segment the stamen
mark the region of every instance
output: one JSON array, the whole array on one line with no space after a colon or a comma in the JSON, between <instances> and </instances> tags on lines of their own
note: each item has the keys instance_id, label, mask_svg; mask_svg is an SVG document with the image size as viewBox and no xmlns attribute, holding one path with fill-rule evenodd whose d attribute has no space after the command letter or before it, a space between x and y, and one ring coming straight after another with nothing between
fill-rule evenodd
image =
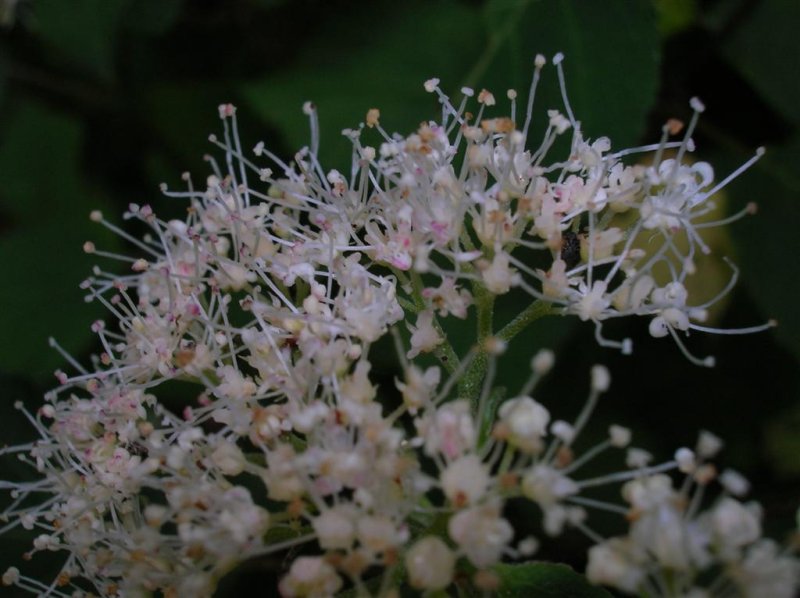
<instances>
[{"instance_id":1,"label":"stamen","mask_svg":"<svg viewBox=\"0 0 800 598\"><path fill-rule=\"evenodd\" d=\"M627 516L630 510L615 504L604 501L578 496L571 496L567 498L569 502L583 506L595 508L605 511Z\"/></svg>"},{"instance_id":2,"label":"stamen","mask_svg":"<svg viewBox=\"0 0 800 598\"><path fill-rule=\"evenodd\" d=\"M523 145L527 144L528 133L532 118L534 102L540 76L542 69L546 63L546 58L540 54L535 57L534 64L534 71L532 80L528 95L528 99L526 109L526 116L522 131L523 141Z\"/></svg>"},{"instance_id":3,"label":"stamen","mask_svg":"<svg viewBox=\"0 0 800 598\"><path fill-rule=\"evenodd\" d=\"M694 356L688 349L682 341L677 333L669 323L666 323L666 327L669 333L673 338L681 351L690 362L696 365L710 368L715 366L715 359L712 355L701 359Z\"/></svg>"},{"instance_id":4,"label":"stamen","mask_svg":"<svg viewBox=\"0 0 800 598\"><path fill-rule=\"evenodd\" d=\"M710 191L697 195L689 201L691 208L701 203L718 192L756 163L765 153L765 147L759 147L756 151L755 155L741 165L713 187Z\"/></svg>"},{"instance_id":5,"label":"stamen","mask_svg":"<svg viewBox=\"0 0 800 598\"><path fill-rule=\"evenodd\" d=\"M770 320L764 324L748 327L732 329L723 329L701 326L696 324L690 323L689 327L694 330L710 333L726 335L734 335L751 334L765 331L777 326L777 320Z\"/></svg>"},{"instance_id":6,"label":"stamen","mask_svg":"<svg viewBox=\"0 0 800 598\"><path fill-rule=\"evenodd\" d=\"M100 211L94 210L96 211L91 212L90 219L94 222L98 222L111 231L122 238L157 258L161 258L161 256L149 246L141 242L138 238L134 237L123 230L104 219Z\"/></svg>"},{"instance_id":7,"label":"stamen","mask_svg":"<svg viewBox=\"0 0 800 598\"><path fill-rule=\"evenodd\" d=\"M580 489L627 481L641 477L649 476L673 470L677 467L677 463L673 461L669 461L657 466L643 467L635 470L618 472L576 482Z\"/></svg>"},{"instance_id":8,"label":"stamen","mask_svg":"<svg viewBox=\"0 0 800 598\"><path fill-rule=\"evenodd\" d=\"M706 109L698 98L695 97L690 100L690 105L693 111L692 116L686 130L683 140L676 156L672 170L667 183L670 188L675 184L675 178L686 151L693 149L693 145L691 141L691 137L697 124L700 114Z\"/></svg>"},{"instance_id":9,"label":"stamen","mask_svg":"<svg viewBox=\"0 0 800 598\"><path fill-rule=\"evenodd\" d=\"M52 336L48 340L49 346L55 349L59 352L64 359L69 362L71 366L79 372L84 375L88 375L87 370L74 358L64 349L60 345Z\"/></svg>"},{"instance_id":10,"label":"stamen","mask_svg":"<svg viewBox=\"0 0 800 598\"><path fill-rule=\"evenodd\" d=\"M621 341L615 341L605 338L602 334L602 321L595 321L595 339L600 346L619 350L624 355L630 355L633 351L633 346L632 339L628 338L624 339Z\"/></svg>"},{"instance_id":11,"label":"stamen","mask_svg":"<svg viewBox=\"0 0 800 598\"><path fill-rule=\"evenodd\" d=\"M569 120L576 135L580 128L579 123L576 121L570 105L566 88L565 78L562 65L564 55L559 52L553 58L553 64L556 66L562 99Z\"/></svg>"}]
</instances>

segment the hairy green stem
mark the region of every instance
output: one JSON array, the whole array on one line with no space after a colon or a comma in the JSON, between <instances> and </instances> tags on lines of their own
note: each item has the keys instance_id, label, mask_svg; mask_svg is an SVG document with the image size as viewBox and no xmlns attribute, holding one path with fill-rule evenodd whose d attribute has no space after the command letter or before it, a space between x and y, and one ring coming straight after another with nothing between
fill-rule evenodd
<instances>
[{"instance_id":1,"label":"hairy green stem","mask_svg":"<svg viewBox=\"0 0 800 598\"><path fill-rule=\"evenodd\" d=\"M450 343L446 340L434 350L434 355L450 374L453 374L457 369L460 362L458 357ZM446 335L438 323L434 319L434 326L442 338L447 339Z\"/></svg>"},{"instance_id":2,"label":"hairy green stem","mask_svg":"<svg viewBox=\"0 0 800 598\"><path fill-rule=\"evenodd\" d=\"M489 438L494 424L498 407L502 403L506 396L506 387L498 387L493 390L487 399L486 403L482 408L478 418L479 431L477 445L480 450Z\"/></svg>"},{"instance_id":3,"label":"hairy green stem","mask_svg":"<svg viewBox=\"0 0 800 598\"><path fill-rule=\"evenodd\" d=\"M475 284L473 287L477 310L477 321L478 343L482 343L492 336L493 332L493 321L495 296L491 293L481 284Z\"/></svg>"},{"instance_id":4,"label":"hairy green stem","mask_svg":"<svg viewBox=\"0 0 800 598\"><path fill-rule=\"evenodd\" d=\"M411 301L403 297L397 297L397 300L402 309L407 312L410 312L415 314L419 312L417 305Z\"/></svg>"},{"instance_id":5,"label":"hairy green stem","mask_svg":"<svg viewBox=\"0 0 800 598\"><path fill-rule=\"evenodd\" d=\"M540 300L536 300L520 313L510 322L503 327L496 335L497 339L507 342L513 338L520 332L537 320L553 313L552 304Z\"/></svg>"},{"instance_id":6,"label":"hairy green stem","mask_svg":"<svg viewBox=\"0 0 800 598\"><path fill-rule=\"evenodd\" d=\"M488 356L485 346L486 341L493 335L493 322L495 295L490 293L482 284L475 282L473 286L473 292L477 313L477 352L459 384L459 397L468 399L472 407L473 413L477 413L482 384L488 368Z\"/></svg>"}]
</instances>

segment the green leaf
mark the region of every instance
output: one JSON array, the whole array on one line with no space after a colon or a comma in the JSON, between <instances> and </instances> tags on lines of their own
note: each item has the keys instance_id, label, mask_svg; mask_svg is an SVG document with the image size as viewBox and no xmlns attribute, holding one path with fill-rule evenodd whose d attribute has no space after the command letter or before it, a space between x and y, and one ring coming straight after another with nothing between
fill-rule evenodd
<instances>
[{"instance_id":1,"label":"green leaf","mask_svg":"<svg viewBox=\"0 0 800 598\"><path fill-rule=\"evenodd\" d=\"M22 220L24 224L37 222L52 209L62 203L61 192L64 187L73 187L78 183L75 160L81 141L81 128L76 121L59 115L38 104L27 102L20 107L4 132L4 142L0 147L0 179L4 180L0 194L0 207L15 221ZM49 176L40 176L46 171Z\"/></svg>"},{"instance_id":2,"label":"green leaf","mask_svg":"<svg viewBox=\"0 0 800 598\"><path fill-rule=\"evenodd\" d=\"M501 582L500 590L495 594L500 597L525 597L534 596L538 598L556 598L566 596L573 598L610 598L611 594L601 588L591 585L584 576L577 573L567 565L542 562L530 562L522 564L501 564L494 567L494 572L499 575Z\"/></svg>"},{"instance_id":3,"label":"green leaf","mask_svg":"<svg viewBox=\"0 0 800 598\"><path fill-rule=\"evenodd\" d=\"M79 175L76 159L82 144L81 130L78 123L33 102L26 102L12 117L0 149L0 177L4 182L0 195L0 208L10 224L0 234L0 326L4 341L0 346L0 362L4 371L41 377L64 363L63 357L48 347L47 338L53 336L70 352L79 353L87 348L91 340L90 322L103 314L101 308L83 302L84 292L77 287L96 261L81 251L82 243L91 238L103 249L115 249L115 239L87 219L89 212L104 205L86 186Z\"/></svg>"},{"instance_id":4,"label":"green leaf","mask_svg":"<svg viewBox=\"0 0 800 598\"><path fill-rule=\"evenodd\" d=\"M289 0L251 0L252 3L257 6L264 9L271 9L279 7L288 3Z\"/></svg>"},{"instance_id":5,"label":"green leaf","mask_svg":"<svg viewBox=\"0 0 800 598\"><path fill-rule=\"evenodd\" d=\"M795 404L779 413L779 415L768 420L764 425L764 449L767 454L771 469L786 478L795 477L800 474L800 463L796 457L800 452L800 404Z\"/></svg>"},{"instance_id":6,"label":"green leaf","mask_svg":"<svg viewBox=\"0 0 800 598\"><path fill-rule=\"evenodd\" d=\"M743 18L737 19L738 25L726 39L722 48L724 54L730 62L762 95L772 106L795 123L800 125L800 61L796 60L800 52L800 39L797 34L797 25L800 20L800 4L794 0L765 0L757 3L752 3L752 8Z\"/></svg>"},{"instance_id":7,"label":"green leaf","mask_svg":"<svg viewBox=\"0 0 800 598\"><path fill-rule=\"evenodd\" d=\"M755 217L734 225L732 229L739 253L738 260L744 282L766 317L777 319L778 325L773 332L794 352L795 356L800 356L800 312L797 308L797 300L800 295L800 279L791 269L795 256L800 255L800 237L786 224L800 222L800 179L796 171L796 165L800 159L800 136L796 135L786 146L769 150L756 166L737 181L731 192L742 200L758 202L759 210Z\"/></svg>"},{"instance_id":8,"label":"green leaf","mask_svg":"<svg viewBox=\"0 0 800 598\"><path fill-rule=\"evenodd\" d=\"M312 528L305 526L297 525L299 526L274 526L269 529L263 539L264 543L268 545L276 544L285 542L299 538L312 532Z\"/></svg>"},{"instance_id":9,"label":"green leaf","mask_svg":"<svg viewBox=\"0 0 800 598\"><path fill-rule=\"evenodd\" d=\"M255 112L283 133L293 152L310 142L308 119L301 111L303 101L313 100L318 108L322 134L320 154L322 164L329 168L335 158L337 168L345 165L350 154L350 143L340 136L341 129L355 127L364 120L367 110L378 107L381 111L381 124L386 130L406 132L415 129L421 121L434 117L439 109L437 103L423 89L423 81L439 75L446 86L457 87L480 50L484 36L479 12L474 8L446 1L434 3L409 2L363 12L362 21L344 19L328 24L329 37L311 43L311 49L286 70L243 86L244 97ZM366 134L366 143L380 143L380 137Z\"/></svg>"},{"instance_id":10,"label":"green leaf","mask_svg":"<svg viewBox=\"0 0 800 598\"><path fill-rule=\"evenodd\" d=\"M0 59L0 106L2 106L6 90L7 84L7 78L5 70L5 66L4 62Z\"/></svg>"},{"instance_id":11,"label":"green leaf","mask_svg":"<svg viewBox=\"0 0 800 598\"><path fill-rule=\"evenodd\" d=\"M691 27L695 22L697 18L698 9L696 0L655 0L655 6L658 17L658 29L662 36L668 36L685 30Z\"/></svg>"},{"instance_id":12,"label":"green leaf","mask_svg":"<svg viewBox=\"0 0 800 598\"><path fill-rule=\"evenodd\" d=\"M486 18L490 28L490 41L482 61L468 82L494 86L499 90L513 87L519 90L524 98L530 82L533 57L540 53L550 58L559 51L565 55L564 67L569 98L576 118L581 121L586 135L594 138L608 135L616 148L636 143L644 131L646 118L656 97L658 82L659 50L657 22L652 2L643 0L609 0L602 2L578 0L490 0L486 5ZM538 109L555 108L563 110L555 74L551 71L542 77L541 96L537 96Z\"/></svg>"},{"instance_id":13,"label":"green leaf","mask_svg":"<svg viewBox=\"0 0 800 598\"><path fill-rule=\"evenodd\" d=\"M135 0L125 14L125 25L127 29L151 35L161 35L167 32L180 15L185 0Z\"/></svg>"},{"instance_id":14,"label":"green leaf","mask_svg":"<svg viewBox=\"0 0 800 598\"><path fill-rule=\"evenodd\" d=\"M611 135L616 145L633 144L641 134L657 90L658 74L658 38L655 14L651 2L619 0L601 3L566 0L543 2L512 0L489 0L482 15L471 7L448 2L424 4L406 3L378 16L370 14L370 19L383 22L380 28L345 20L329 25L330 38L309 42L310 50L286 70L244 86L244 98L259 115L283 132L293 151L309 142L309 125L300 108L304 101L313 100L318 107L323 135L320 154L324 165L337 155L340 165L349 154L348 142L336 138L341 129L358 125L369 108L380 108L383 127L390 131L409 132L422 120L436 115L436 103L420 89L423 81L433 76L440 77L445 88L455 90L463 83L503 90L511 86L526 91L532 74L532 59L536 53L564 52L570 99L589 136ZM551 72L542 85L546 107L561 107L555 73ZM342 37L342 31L352 31L357 42ZM619 56L625 56L625 64L620 69Z\"/></svg>"},{"instance_id":15,"label":"green leaf","mask_svg":"<svg viewBox=\"0 0 800 598\"><path fill-rule=\"evenodd\" d=\"M129 4L131 0L71 0L67 2L63 0L36 0L32 5L37 32L50 47L59 61L64 62L77 69L107 80L112 78L114 70L114 55L116 36L124 10Z\"/></svg>"},{"instance_id":16,"label":"green leaf","mask_svg":"<svg viewBox=\"0 0 800 598\"><path fill-rule=\"evenodd\" d=\"M173 175L177 178L180 169L195 169L198 176L208 171L207 167L202 161L202 155L206 152L213 154L218 150L208 141L209 133L220 133L222 128L217 109L219 104L234 101L231 95L231 90L223 83L215 81L185 81L178 83L169 82L157 85L147 90L143 97L143 101L147 114L148 121L158 135L159 141L167 146L175 161Z\"/></svg>"}]
</instances>

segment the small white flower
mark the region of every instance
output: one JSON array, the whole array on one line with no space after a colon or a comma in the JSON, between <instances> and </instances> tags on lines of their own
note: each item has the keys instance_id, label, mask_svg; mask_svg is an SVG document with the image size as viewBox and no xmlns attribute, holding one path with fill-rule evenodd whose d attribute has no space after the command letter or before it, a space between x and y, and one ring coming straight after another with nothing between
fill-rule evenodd
<instances>
[{"instance_id":1,"label":"small white flower","mask_svg":"<svg viewBox=\"0 0 800 598\"><path fill-rule=\"evenodd\" d=\"M446 467L441 473L441 484L443 492L450 502L457 507L475 504L485 493L489 485L490 477L486 467L477 455L469 454L459 458Z\"/></svg>"},{"instance_id":2,"label":"small white flower","mask_svg":"<svg viewBox=\"0 0 800 598\"><path fill-rule=\"evenodd\" d=\"M507 431L506 441L522 451L535 454L541 451L543 444L542 440L546 434L547 426L550 420L550 414L543 406L530 397L519 397L508 400L502 404L498 413L500 421L505 427Z\"/></svg>"},{"instance_id":3,"label":"small white flower","mask_svg":"<svg viewBox=\"0 0 800 598\"><path fill-rule=\"evenodd\" d=\"M222 440L217 446L211 456L211 460L225 475L234 476L238 475L244 470L246 463L246 458L240 449L230 441Z\"/></svg>"},{"instance_id":4,"label":"small white flower","mask_svg":"<svg viewBox=\"0 0 800 598\"><path fill-rule=\"evenodd\" d=\"M433 536L426 536L416 542L406 553L404 561L409 577L410 584L416 589L427 590L442 590L452 583L455 561L455 555L440 538Z\"/></svg>"},{"instance_id":5,"label":"small white flower","mask_svg":"<svg viewBox=\"0 0 800 598\"><path fill-rule=\"evenodd\" d=\"M481 274L484 283L489 291L495 294L503 294L508 292L512 286L516 286L518 278L513 268L510 267L508 256L502 252L498 252L494 257L490 265L482 270Z\"/></svg>"},{"instance_id":6,"label":"small white flower","mask_svg":"<svg viewBox=\"0 0 800 598\"><path fill-rule=\"evenodd\" d=\"M15 567L10 567L2 574L2 581L4 585L9 586L16 584L20 578L20 574L19 570Z\"/></svg>"},{"instance_id":7,"label":"small white flower","mask_svg":"<svg viewBox=\"0 0 800 598\"><path fill-rule=\"evenodd\" d=\"M522 481L522 489L525 496L546 508L554 505L563 499L578 493L579 487L573 480L551 467L544 465L536 465L527 472Z\"/></svg>"},{"instance_id":8,"label":"small white flower","mask_svg":"<svg viewBox=\"0 0 800 598\"><path fill-rule=\"evenodd\" d=\"M614 538L589 549L589 560L586 573L588 578L592 583L609 585L634 594L647 576L647 571L643 563L636 563L636 551L629 541Z\"/></svg>"},{"instance_id":9,"label":"small white flower","mask_svg":"<svg viewBox=\"0 0 800 598\"><path fill-rule=\"evenodd\" d=\"M601 320L605 318L606 314L606 309L611 305L611 299L606 295L607 285L604 280L596 280L590 288L582 282L578 290L573 293L573 302L571 309L582 321L591 320Z\"/></svg>"},{"instance_id":10,"label":"small white flower","mask_svg":"<svg viewBox=\"0 0 800 598\"><path fill-rule=\"evenodd\" d=\"M749 508L733 498L726 497L721 499L710 512L711 527L718 547L723 556L737 555L739 549L757 540L761 535L760 512L751 505Z\"/></svg>"},{"instance_id":11,"label":"small white flower","mask_svg":"<svg viewBox=\"0 0 800 598\"><path fill-rule=\"evenodd\" d=\"M316 597L331 596L337 592L343 585L341 578L337 575L335 569L320 557L311 557L303 556L294 560L288 574L281 579L279 587L282 595L286 597Z\"/></svg>"},{"instance_id":12,"label":"small white flower","mask_svg":"<svg viewBox=\"0 0 800 598\"><path fill-rule=\"evenodd\" d=\"M496 505L488 505L459 511L451 518L448 524L449 534L473 565L479 568L486 568L499 562L505 549L513 538L514 531L509 522L501 518Z\"/></svg>"},{"instance_id":13,"label":"small white flower","mask_svg":"<svg viewBox=\"0 0 800 598\"><path fill-rule=\"evenodd\" d=\"M404 403L409 409L411 413L415 413L419 409L427 403L432 400L441 377L441 372L439 368L435 366L428 368L423 372L421 369L414 365L410 365L405 372L405 382L395 381L397 388L401 391Z\"/></svg>"},{"instance_id":14,"label":"small white flower","mask_svg":"<svg viewBox=\"0 0 800 598\"><path fill-rule=\"evenodd\" d=\"M320 545L324 549L349 549L356 535L356 524L357 514L355 510L346 505L341 505L323 511L320 515L313 519L312 524Z\"/></svg>"},{"instance_id":15,"label":"small white flower","mask_svg":"<svg viewBox=\"0 0 800 598\"><path fill-rule=\"evenodd\" d=\"M433 325L434 312L426 310L419 313L415 327L409 326L412 333L411 340L411 349L407 352L407 356L410 360L419 354L431 351L445 341Z\"/></svg>"}]
</instances>

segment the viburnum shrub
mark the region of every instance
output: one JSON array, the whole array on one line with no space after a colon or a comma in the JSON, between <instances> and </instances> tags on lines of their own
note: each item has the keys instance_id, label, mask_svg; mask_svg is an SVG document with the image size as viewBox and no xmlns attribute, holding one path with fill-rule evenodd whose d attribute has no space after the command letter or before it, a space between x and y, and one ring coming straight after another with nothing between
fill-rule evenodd
<instances>
[{"instance_id":1,"label":"viburnum shrub","mask_svg":"<svg viewBox=\"0 0 800 598\"><path fill-rule=\"evenodd\" d=\"M533 100L546 60L537 55L526 101L509 89L503 110L492 93L464 88L458 101L451 101L434 78L423 85L441 104L441 114L405 137L382 129L379 109L368 110L363 124L343 132L353 145L350 171L326 170L318 159L320 134L315 105L305 104L312 140L287 163L259 143L252 152L241 146L234 106L219 106L224 134L210 139L220 150L201 185L185 174L185 189L162 192L187 207L185 219L163 220L150 205L131 205L124 218L141 222L149 231L140 239L96 212L90 218L124 238L133 255L111 254L87 241L85 252L124 263L123 273L98 266L83 284L88 299L104 305L110 318L93 323L100 351L86 367L62 351L68 367L35 413L22 408L38 435L29 443L2 449L36 471L31 480L0 482L10 494L1 532L23 527L35 537L26 559L43 550L63 553L63 567L55 579L39 580L11 566L2 581L37 594L59 596L209 596L222 576L246 559L293 549L277 588L283 596L399 596L401 591L490 594L507 586L508 564L534 560L540 538L517 531L505 508L511 499L535 506L542 536L558 537L569 527L584 532L590 543L586 573L590 582L645 596L795 596L800 569L793 555L762 535L760 507L744 500L749 483L734 470L718 471L712 463L723 442L708 431L664 461L631 444L632 430L613 424L595 445L579 442L612 378L603 365L592 367L584 408L559 420L534 396L556 359L548 349L529 356L530 373L519 388L500 389L495 376L504 351L526 351L513 337L543 316L575 316L594 325L598 344L630 354L632 341L604 336L604 323L620 317L640 317L653 337L669 337L691 363L712 367L712 357L694 355L685 339L689 332L751 334L774 324L722 331L704 324L709 309L732 289L738 272L730 262L730 282L710 301L697 301L688 290L698 255L710 252L701 231L730 223L754 211L753 206L714 221L714 195L760 158L763 150L718 182L709 163L688 160L702 103L692 98L690 122L669 121L655 144L617 150L608 137L586 139L568 101L560 54L552 59L564 101L560 108L535 113ZM375 383L371 347L388 334L395 348L398 374L393 385ZM520 288L528 299L513 320L500 325L493 317L496 298ZM592 528L594 511L610 512L627 524L628 534L606 538ZM469 346L455 346L442 323L456 318L475 328ZM192 401L179 405L158 397L169 380L191 387ZM598 467L595 456L615 451L617 470ZM616 485L619 504L595 490Z\"/></svg>"}]
</instances>

